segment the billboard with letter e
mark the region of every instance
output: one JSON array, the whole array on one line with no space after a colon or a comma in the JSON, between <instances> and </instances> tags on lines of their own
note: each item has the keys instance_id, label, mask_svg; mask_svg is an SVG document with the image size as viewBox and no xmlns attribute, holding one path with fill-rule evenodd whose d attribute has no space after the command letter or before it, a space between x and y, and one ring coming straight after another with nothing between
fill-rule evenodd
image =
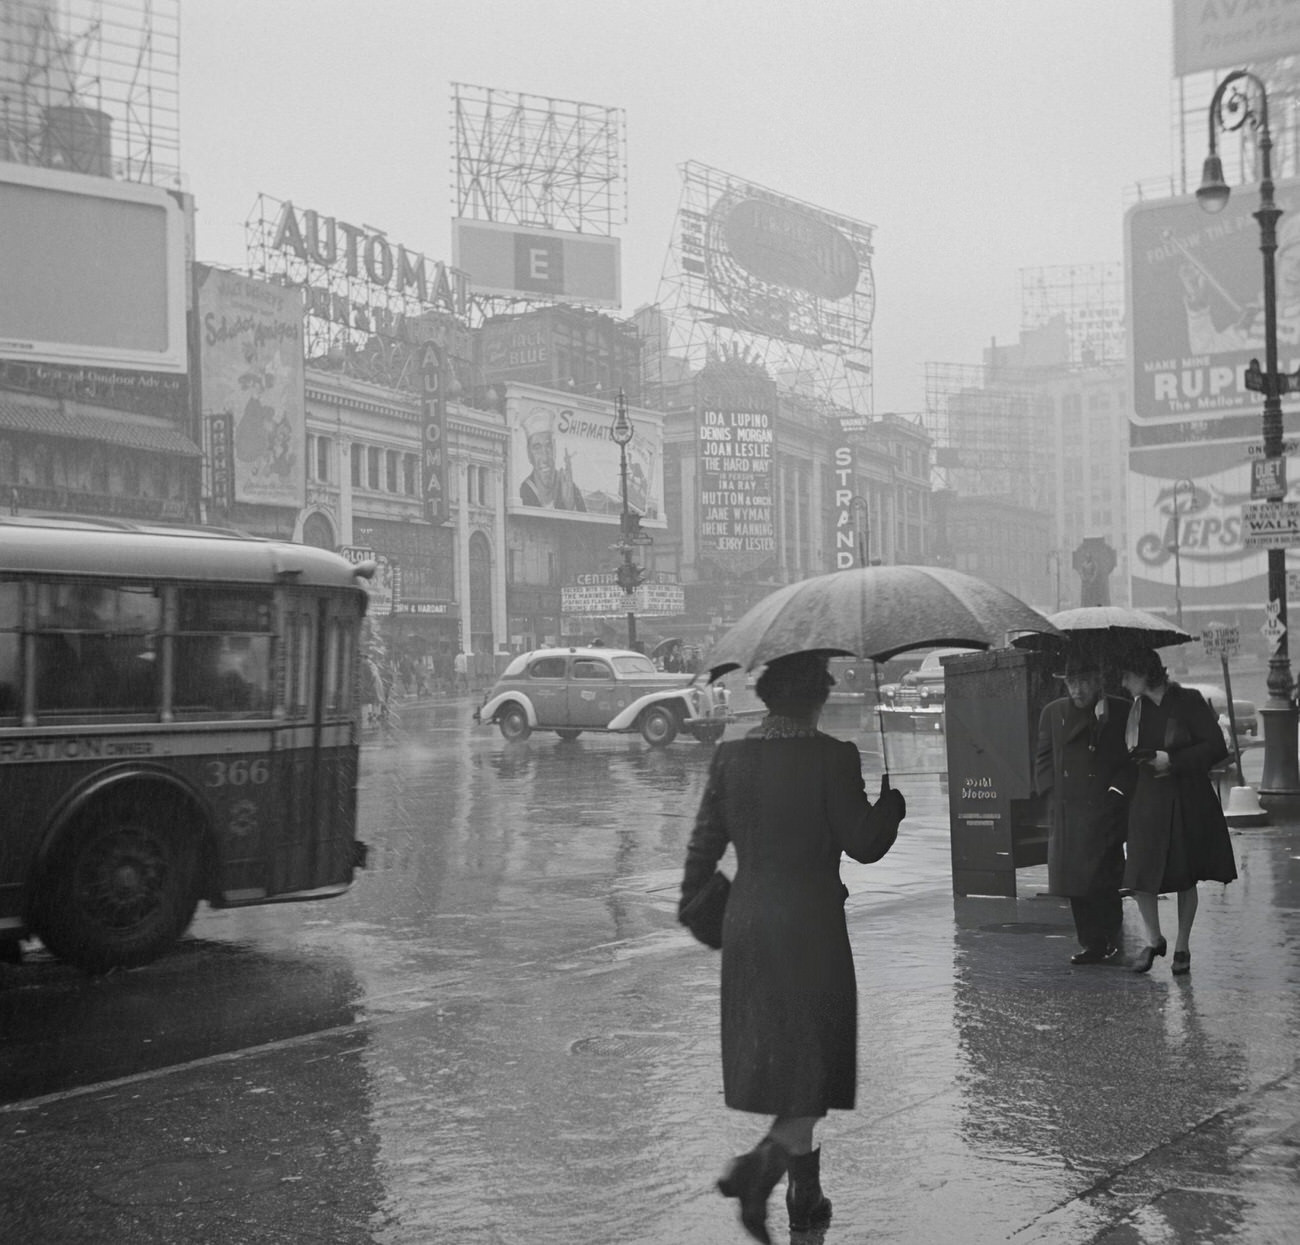
<instances>
[{"instance_id":1,"label":"billboard with letter e","mask_svg":"<svg viewBox=\"0 0 1300 1245\"><path fill-rule=\"evenodd\" d=\"M621 306L621 242L617 238L593 234L559 231L461 218L453 220L453 265L468 274L471 289L477 294L539 298L585 306L617 308Z\"/></svg>"}]
</instances>

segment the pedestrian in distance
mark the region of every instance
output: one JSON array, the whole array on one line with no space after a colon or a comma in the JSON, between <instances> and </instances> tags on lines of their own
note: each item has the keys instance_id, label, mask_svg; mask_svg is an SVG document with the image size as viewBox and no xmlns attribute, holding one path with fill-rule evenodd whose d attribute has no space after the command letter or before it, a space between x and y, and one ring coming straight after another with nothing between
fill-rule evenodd
<instances>
[{"instance_id":1,"label":"pedestrian in distance","mask_svg":"<svg viewBox=\"0 0 1300 1245\"><path fill-rule=\"evenodd\" d=\"M470 692L469 677L471 656L462 648L456 653L453 662L455 692Z\"/></svg>"},{"instance_id":2,"label":"pedestrian in distance","mask_svg":"<svg viewBox=\"0 0 1300 1245\"><path fill-rule=\"evenodd\" d=\"M1123 911L1120 890L1124 865L1126 790L1131 784L1129 758L1124 736L1129 703L1120 697L1104 695L1100 662L1091 655L1077 652L1069 654L1063 671L1054 676L1064 681L1067 695L1045 705L1039 719L1035 765L1036 792L1050 796L1050 823L1048 839L1048 888L1051 894L1068 897L1080 948L1069 960L1074 966L1118 962Z\"/></svg>"},{"instance_id":3,"label":"pedestrian in distance","mask_svg":"<svg viewBox=\"0 0 1300 1245\"><path fill-rule=\"evenodd\" d=\"M788 1174L786 1202L792 1230L829 1223L832 1208L820 1185L820 1149L812 1148L814 1127L830 1109L851 1110L856 1097L857 991L843 905L849 894L838 875L842 852L865 864L880 860L894 844L907 804L885 775L874 806L865 793L858 746L821 733L816 724L834 680L821 653L798 653L769 662L755 688L768 713L745 738L718 745L688 847L679 913L709 884L729 843L735 847L737 865L722 920L721 1035L724 1099L729 1108L775 1117L755 1148L733 1159L716 1185L723 1196L738 1198L742 1225L757 1241L768 1242L767 1201L782 1176Z\"/></svg>"},{"instance_id":4,"label":"pedestrian in distance","mask_svg":"<svg viewBox=\"0 0 1300 1245\"><path fill-rule=\"evenodd\" d=\"M1166 955L1167 943L1160 930L1158 894L1177 893L1178 926L1171 971L1177 976L1190 972L1190 937L1198 905L1197 883L1205 879L1228 883L1238 876L1228 829L1209 771L1227 756L1228 749L1213 711L1200 693L1170 681L1157 653L1147 647L1126 653L1121 662L1123 687L1134 697L1126 725L1126 743L1137 769L1127 820L1127 857L1122 890L1133 895L1143 924L1146 944L1132 965L1135 972L1149 972L1155 959Z\"/></svg>"}]
</instances>

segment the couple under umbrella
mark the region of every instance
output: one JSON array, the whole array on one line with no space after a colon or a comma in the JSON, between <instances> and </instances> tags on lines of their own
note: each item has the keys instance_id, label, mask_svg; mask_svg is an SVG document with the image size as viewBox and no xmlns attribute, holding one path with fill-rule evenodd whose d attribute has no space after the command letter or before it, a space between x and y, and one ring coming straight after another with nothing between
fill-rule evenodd
<instances>
[{"instance_id":1,"label":"couple under umbrella","mask_svg":"<svg viewBox=\"0 0 1300 1245\"><path fill-rule=\"evenodd\" d=\"M878 861L892 848L906 813L906 800L883 773L876 801L867 796L858 746L818 731L818 719L833 684L827 658L842 653L881 660L911 648L957 645L982 648L1003 642L1008 632L1049 628L1041 614L982 580L939 568L874 567L822 576L780 589L760 603L724 636L706 662L711 678L733 669L763 668L755 689L768 713L745 738L723 743L716 750L687 852L678 916L702 942L721 949L721 1027L724 1098L729 1108L773 1117L766 1133L753 1149L734 1158L716 1184L723 1196L738 1199L741 1222L753 1238L767 1242L767 1198L784 1175L789 1226L797 1231L827 1224L833 1209L821 1186L821 1149L814 1146L814 1128L830 1109L851 1110L856 1096L857 990L839 869L842 853L864 864ZM717 867L729 844L736 850L736 874L730 881Z\"/></svg>"},{"instance_id":2,"label":"couple under umbrella","mask_svg":"<svg viewBox=\"0 0 1300 1245\"><path fill-rule=\"evenodd\" d=\"M1175 977L1191 973L1190 938L1198 904L1198 881L1230 882L1237 876L1226 822L1209 771L1229 754L1217 717L1200 692L1171 681L1156 648L1188 641L1191 637L1154 619L1061 618L1068 640L1061 678L1067 694L1042 709L1035 760L1036 790L1051 797L1051 820L1048 844L1048 890L1069 897L1081 949L1070 958L1075 965L1119 962L1123 895L1134 897L1145 941L1130 967L1144 974L1168 951L1159 920L1158 895L1177 894L1177 931L1171 965ZM1105 675L1117 674L1128 699L1104 692Z\"/></svg>"}]
</instances>

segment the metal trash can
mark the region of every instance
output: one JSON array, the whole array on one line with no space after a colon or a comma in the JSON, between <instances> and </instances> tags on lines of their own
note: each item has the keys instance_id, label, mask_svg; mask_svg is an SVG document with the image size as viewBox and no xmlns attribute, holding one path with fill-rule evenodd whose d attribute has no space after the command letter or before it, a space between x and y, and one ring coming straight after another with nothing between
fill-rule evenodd
<instances>
[{"instance_id":1,"label":"metal trash can","mask_svg":"<svg viewBox=\"0 0 1300 1245\"><path fill-rule=\"evenodd\" d=\"M1016 869L1046 864L1049 815L1047 799L1034 796L1034 758L1038 722L1043 706L1063 693L1052 675L1052 656L1033 650L1001 649L951 657L945 660L947 760L953 885L954 895L1016 897Z\"/></svg>"}]
</instances>

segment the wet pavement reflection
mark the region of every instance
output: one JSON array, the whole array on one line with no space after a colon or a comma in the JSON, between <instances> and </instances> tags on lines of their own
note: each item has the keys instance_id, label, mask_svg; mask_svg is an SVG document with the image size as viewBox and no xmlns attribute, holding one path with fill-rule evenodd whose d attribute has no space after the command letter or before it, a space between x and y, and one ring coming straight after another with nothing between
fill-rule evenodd
<instances>
[{"instance_id":1,"label":"wet pavement reflection","mask_svg":"<svg viewBox=\"0 0 1300 1245\"><path fill-rule=\"evenodd\" d=\"M712 751L690 740L652 751L637 737L534 737L514 745L469 724L467 704L408 707L396 726L366 735L361 813L372 864L345 898L324 903L201 914L185 944L156 966L93 980L41 958L0 973L0 1240L65 1241L624 1242L745 1240L712 1183L727 1158L754 1143L767 1123L722 1107L717 1030L717 957L692 943L674 921L681 860ZM910 800L904 838L882 865L844 867L861 998L859 1107L823 1125L823 1174L836 1211L826 1241L969 1242L1283 1241L1297 1220L1300 829L1292 825L1234 833L1242 878L1230 888L1203 887L1190 979L1067 965L1074 943L1067 907L1043 894L1044 871L1022 870L1019 900L952 899L942 737L890 736L889 769ZM880 742L847 705L824 724L862 745L869 791L879 783ZM774 1240L789 1240L779 1190L773 1201Z\"/></svg>"}]
</instances>

